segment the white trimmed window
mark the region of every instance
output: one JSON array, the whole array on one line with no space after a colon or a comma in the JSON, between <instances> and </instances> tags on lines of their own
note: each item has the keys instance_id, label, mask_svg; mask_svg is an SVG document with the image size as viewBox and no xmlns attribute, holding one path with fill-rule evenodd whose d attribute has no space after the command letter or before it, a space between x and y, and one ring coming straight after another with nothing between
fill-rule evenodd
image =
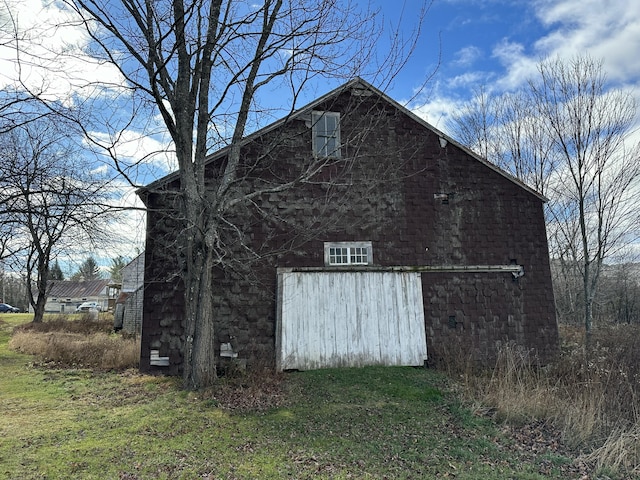
<instances>
[{"instance_id":1,"label":"white trimmed window","mask_svg":"<svg viewBox=\"0 0 640 480\"><path fill-rule=\"evenodd\" d=\"M340 114L337 112L332 112L312 111L312 120L313 150L315 156L324 157L340 158Z\"/></svg>"},{"instance_id":2,"label":"white trimmed window","mask_svg":"<svg viewBox=\"0 0 640 480\"><path fill-rule=\"evenodd\" d=\"M372 246L371 241L367 242L325 242L324 247L324 255L325 265L334 266L359 265L369 265L373 263Z\"/></svg>"}]
</instances>

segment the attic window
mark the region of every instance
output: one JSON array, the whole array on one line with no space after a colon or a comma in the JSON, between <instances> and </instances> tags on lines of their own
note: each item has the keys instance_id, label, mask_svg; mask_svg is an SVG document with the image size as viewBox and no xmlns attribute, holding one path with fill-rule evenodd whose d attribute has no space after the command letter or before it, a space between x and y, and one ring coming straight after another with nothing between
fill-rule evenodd
<instances>
[{"instance_id":1,"label":"attic window","mask_svg":"<svg viewBox=\"0 0 640 480\"><path fill-rule=\"evenodd\" d=\"M373 263L372 246L371 241L365 242L325 242L324 247L324 257L325 265L332 266L365 265L370 265Z\"/></svg>"},{"instance_id":2,"label":"attic window","mask_svg":"<svg viewBox=\"0 0 640 480\"><path fill-rule=\"evenodd\" d=\"M314 155L321 157L340 158L340 114L337 112L332 112L312 111L312 139Z\"/></svg>"}]
</instances>

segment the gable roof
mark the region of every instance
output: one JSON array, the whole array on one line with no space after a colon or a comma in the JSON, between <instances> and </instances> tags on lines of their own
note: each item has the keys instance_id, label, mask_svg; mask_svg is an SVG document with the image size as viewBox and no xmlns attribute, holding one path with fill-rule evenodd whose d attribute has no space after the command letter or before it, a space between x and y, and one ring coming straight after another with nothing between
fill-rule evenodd
<instances>
[{"instance_id":1,"label":"gable roof","mask_svg":"<svg viewBox=\"0 0 640 480\"><path fill-rule=\"evenodd\" d=\"M53 281L48 294L49 297L60 298L72 298L95 297L106 296L106 289L110 282L108 279L99 279L98 280L86 281Z\"/></svg>"},{"instance_id":2,"label":"gable roof","mask_svg":"<svg viewBox=\"0 0 640 480\"><path fill-rule=\"evenodd\" d=\"M512 175L479 155L438 129L416 114L361 78L357 77L351 80L282 118L244 137L241 141L241 146L245 145L288 122L308 114L318 106L330 99L352 89L368 90L390 104L413 120L443 139L461 149L474 159L545 202L548 202L547 198ZM177 170L137 190L138 195L171 182L180 178ZM229 152L231 146L227 146L207 156L207 163L223 157Z\"/></svg>"}]
</instances>

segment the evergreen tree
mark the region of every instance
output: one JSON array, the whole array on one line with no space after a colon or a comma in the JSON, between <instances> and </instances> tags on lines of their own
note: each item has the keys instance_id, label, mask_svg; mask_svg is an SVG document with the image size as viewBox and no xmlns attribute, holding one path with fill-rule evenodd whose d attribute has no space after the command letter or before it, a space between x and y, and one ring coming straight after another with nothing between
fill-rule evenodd
<instances>
[{"instance_id":1,"label":"evergreen tree","mask_svg":"<svg viewBox=\"0 0 640 480\"><path fill-rule=\"evenodd\" d=\"M81 281L90 281L100 279L102 276L98 265L94 258L90 255L80 267L79 271L72 277L72 280Z\"/></svg>"},{"instance_id":2,"label":"evergreen tree","mask_svg":"<svg viewBox=\"0 0 640 480\"><path fill-rule=\"evenodd\" d=\"M58 261L56 260L54 264L51 268L49 272L49 280L64 280L64 275L62 271Z\"/></svg>"},{"instance_id":3,"label":"evergreen tree","mask_svg":"<svg viewBox=\"0 0 640 480\"><path fill-rule=\"evenodd\" d=\"M112 264L111 264L109 272L110 272L110 277L114 282L119 283L122 281L122 270L127 264L129 260L121 255L111 259Z\"/></svg>"}]
</instances>

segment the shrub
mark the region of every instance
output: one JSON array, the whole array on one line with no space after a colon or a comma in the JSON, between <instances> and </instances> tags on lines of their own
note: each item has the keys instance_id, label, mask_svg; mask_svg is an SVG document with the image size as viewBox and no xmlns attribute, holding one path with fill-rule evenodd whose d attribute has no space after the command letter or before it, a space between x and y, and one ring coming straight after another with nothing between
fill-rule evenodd
<instances>
[{"instance_id":1,"label":"shrub","mask_svg":"<svg viewBox=\"0 0 640 480\"><path fill-rule=\"evenodd\" d=\"M10 348L22 353L34 355L44 362L51 362L61 366L83 367L110 370L122 370L138 366L140 350L139 342L135 339L125 338L121 335L112 332L112 322L107 318L102 318L97 321L91 320L88 316L75 320L68 320L64 317L58 316L39 323L29 323L16 328L9 344Z\"/></svg>"}]
</instances>

